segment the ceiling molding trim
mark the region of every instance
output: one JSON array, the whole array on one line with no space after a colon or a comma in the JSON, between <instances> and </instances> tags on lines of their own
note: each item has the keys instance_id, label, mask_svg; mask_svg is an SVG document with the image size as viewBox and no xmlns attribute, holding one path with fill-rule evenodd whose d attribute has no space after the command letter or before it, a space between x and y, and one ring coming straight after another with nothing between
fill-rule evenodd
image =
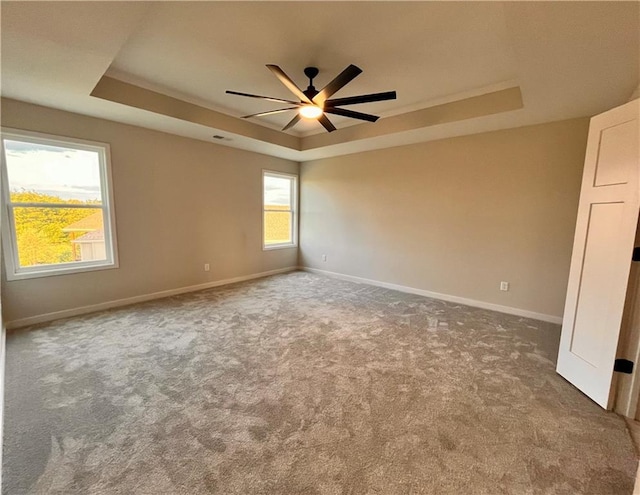
<instances>
[{"instance_id":1,"label":"ceiling molding trim","mask_svg":"<svg viewBox=\"0 0 640 495\"><path fill-rule=\"evenodd\" d=\"M363 124L343 128L331 133L316 134L302 138L271 129L148 89L104 75L91 93L91 96L204 126L224 132L297 151L305 151L383 136L516 110L523 109L522 93L519 86L512 87L381 119L375 125Z\"/></svg>"},{"instance_id":2,"label":"ceiling molding trim","mask_svg":"<svg viewBox=\"0 0 640 495\"><path fill-rule=\"evenodd\" d=\"M303 151L339 144L409 131L417 129L460 121L522 109L523 103L520 86L514 87L435 106L391 117L380 119L375 125L363 124L343 128L330 134L318 134L302 138Z\"/></svg>"},{"instance_id":3,"label":"ceiling molding trim","mask_svg":"<svg viewBox=\"0 0 640 495\"><path fill-rule=\"evenodd\" d=\"M145 89L178 99L179 100L209 109L232 117L241 118L244 113L239 113L229 108L217 105L208 100L184 93L171 88L164 87L128 73L109 67L104 76ZM251 122L280 132L282 127L271 122L263 120L257 120ZM299 136L303 134L290 129L287 133L292 135Z\"/></svg>"},{"instance_id":4,"label":"ceiling molding trim","mask_svg":"<svg viewBox=\"0 0 640 495\"><path fill-rule=\"evenodd\" d=\"M106 76L103 76L93 90L91 96L117 103L190 122L207 126L213 129L250 138L291 149L300 152L301 146L300 138L268 128L194 104Z\"/></svg>"}]
</instances>

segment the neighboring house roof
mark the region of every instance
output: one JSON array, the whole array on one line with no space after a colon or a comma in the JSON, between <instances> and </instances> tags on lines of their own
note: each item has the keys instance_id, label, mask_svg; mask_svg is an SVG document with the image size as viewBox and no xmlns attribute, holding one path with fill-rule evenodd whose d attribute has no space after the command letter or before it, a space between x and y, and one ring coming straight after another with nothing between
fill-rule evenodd
<instances>
[{"instance_id":1,"label":"neighboring house roof","mask_svg":"<svg viewBox=\"0 0 640 495\"><path fill-rule=\"evenodd\" d=\"M62 229L63 232L71 232L82 231L89 232L99 230L103 228L103 218L102 211L97 211L97 212L67 226Z\"/></svg>"},{"instance_id":2,"label":"neighboring house roof","mask_svg":"<svg viewBox=\"0 0 640 495\"><path fill-rule=\"evenodd\" d=\"M95 242L104 241L104 230L96 230L87 233L76 239L70 242L79 244L83 243L91 243Z\"/></svg>"}]
</instances>

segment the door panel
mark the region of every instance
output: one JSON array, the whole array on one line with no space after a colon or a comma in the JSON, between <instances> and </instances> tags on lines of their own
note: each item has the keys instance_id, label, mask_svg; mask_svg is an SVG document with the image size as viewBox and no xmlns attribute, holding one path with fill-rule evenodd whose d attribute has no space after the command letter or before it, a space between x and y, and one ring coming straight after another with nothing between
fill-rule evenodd
<instances>
[{"instance_id":1,"label":"door panel","mask_svg":"<svg viewBox=\"0 0 640 495\"><path fill-rule=\"evenodd\" d=\"M557 368L557 372L603 407L610 407L611 384L638 217L640 192L640 147L639 128L640 102L636 100L591 119L567 293Z\"/></svg>"},{"instance_id":2,"label":"door panel","mask_svg":"<svg viewBox=\"0 0 640 495\"><path fill-rule=\"evenodd\" d=\"M594 186L602 186L628 183L629 179L629 170L638 159L638 150L625 144L633 141L634 137L638 135L638 120L631 120L609 128L603 129L600 136L600 144L597 162L597 169L595 179Z\"/></svg>"},{"instance_id":3,"label":"door panel","mask_svg":"<svg viewBox=\"0 0 640 495\"><path fill-rule=\"evenodd\" d=\"M604 335L600 330L606 323L606 316L608 312L602 310L609 307L611 290L615 283L614 273L609 271L608 267L615 262L616 246L608 240L616 238L619 234L624 207L624 203L605 203L601 204L592 204L588 226L580 288L572 336L570 351L591 365L597 367L600 361ZM599 235L588 235L595 231Z\"/></svg>"}]
</instances>

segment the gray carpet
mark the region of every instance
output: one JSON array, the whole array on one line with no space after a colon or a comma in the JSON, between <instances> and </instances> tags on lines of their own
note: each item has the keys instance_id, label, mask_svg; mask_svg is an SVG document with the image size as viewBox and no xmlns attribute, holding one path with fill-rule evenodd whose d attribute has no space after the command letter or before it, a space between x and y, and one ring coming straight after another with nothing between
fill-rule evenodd
<instances>
[{"instance_id":1,"label":"gray carpet","mask_svg":"<svg viewBox=\"0 0 640 495\"><path fill-rule=\"evenodd\" d=\"M297 272L65 320L12 333L8 338L3 493L8 494L352 494L631 494L637 461L623 419L602 410L553 372L559 326L304 273Z\"/></svg>"}]
</instances>

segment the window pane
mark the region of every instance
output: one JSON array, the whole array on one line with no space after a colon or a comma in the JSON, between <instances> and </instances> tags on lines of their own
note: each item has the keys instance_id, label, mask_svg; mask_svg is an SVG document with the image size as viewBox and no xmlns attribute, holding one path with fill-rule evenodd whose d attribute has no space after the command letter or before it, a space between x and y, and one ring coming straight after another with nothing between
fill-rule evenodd
<instances>
[{"instance_id":1,"label":"window pane","mask_svg":"<svg viewBox=\"0 0 640 495\"><path fill-rule=\"evenodd\" d=\"M84 261L106 260L106 248L104 236L103 213L101 209L87 208L75 208L55 207L51 208L37 207L14 207L14 214L19 263L19 267L25 267Z\"/></svg>"},{"instance_id":2,"label":"window pane","mask_svg":"<svg viewBox=\"0 0 640 495\"><path fill-rule=\"evenodd\" d=\"M268 176L264 176L264 203L265 209L269 209L273 205L291 207L291 186L292 180L287 178Z\"/></svg>"},{"instance_id":3,"label":"window pane","mask_svg":"<svg viewBox=\"0 0 640 495\"><path fill-rule=\"evenodd\" d=\"M22 202L76 203L81 202L101 203L100 172L99 152L83 150L8 139L4 139L4 143L9 186L11 194L11 201Z\"/></svg>"},{"instance_id":4,"label":"window pane","mask_svg":"<svg viewBox=\"0 0 640 495\"><path fill-rule=\"evenodd\" d=\"M284 244L293 242L291 235L292 229L292 213L289 211L264 211L264 245ZM281 207L278 209L286 210L287 207ZM273 209L277 209L278 207L274 205Z\"/></svg>"}]
</instances>

